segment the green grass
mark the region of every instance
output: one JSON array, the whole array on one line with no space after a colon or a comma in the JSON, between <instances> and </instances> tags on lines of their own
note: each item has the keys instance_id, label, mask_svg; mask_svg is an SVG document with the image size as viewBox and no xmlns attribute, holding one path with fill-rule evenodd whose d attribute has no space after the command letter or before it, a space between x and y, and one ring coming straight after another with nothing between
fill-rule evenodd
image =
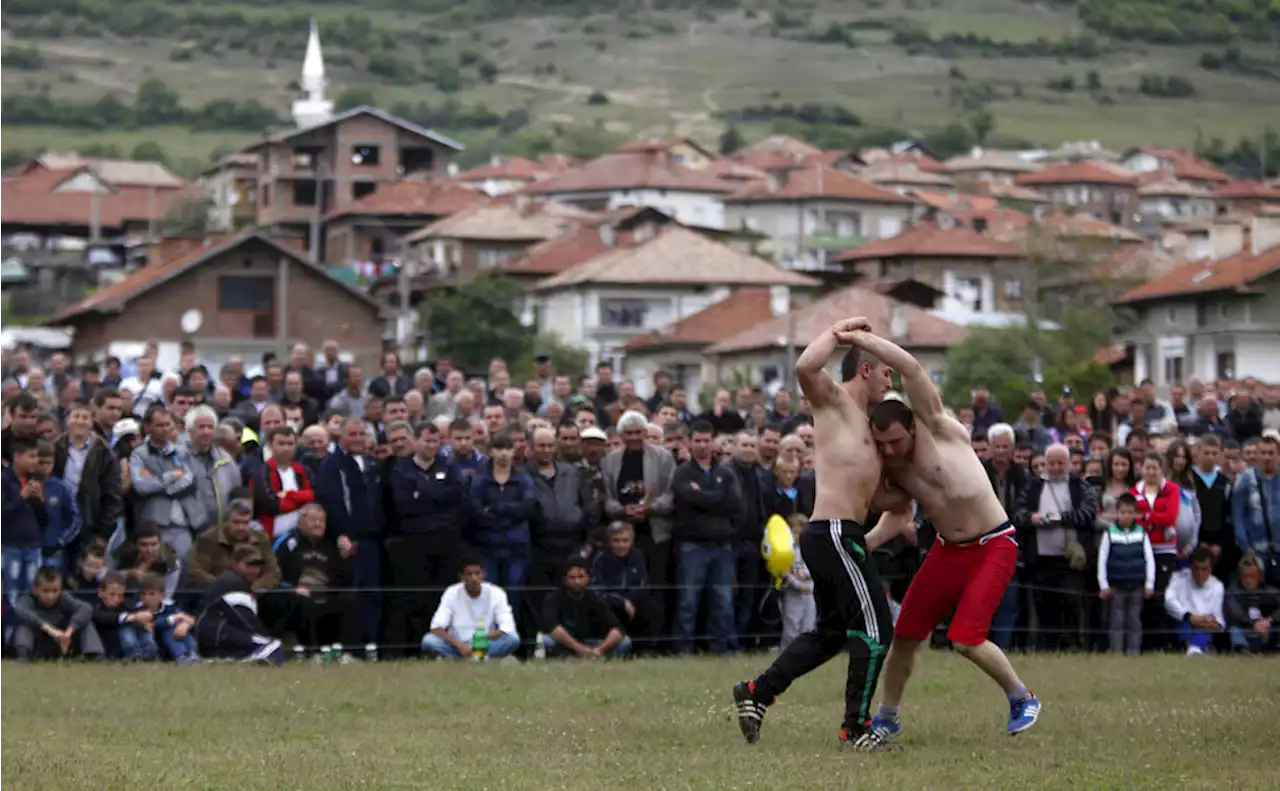
<instances>
[{"instance_id":1,"label":"green grass","mask_svg":"<svg viewBox=\"0 0 1280 791\"><path fill-rule=\"evenodd\" d=\"M838 788L1112 790L1274 789L1275 749L1274 701L1280 698L1275 662L1232 658L1037 656L1015 659L1024 677L1046 702L1041 724L1016 740L1003 735L1008 706L993 685L959 657L933 651L921 657L909 694L902 753L870 756L841 753L833 742L840 717L844 668L836 661L799 683L769 712L762 743L747 748L731 718L727 685L762 669L766 658L639 661L607 664L531 663L518 667L429 663L263 668L227 665L195 667L5 665L1 683L6 789L141 788L278 791L282 789L584 789L834 789Z\"/></svg>"}]
</instances>

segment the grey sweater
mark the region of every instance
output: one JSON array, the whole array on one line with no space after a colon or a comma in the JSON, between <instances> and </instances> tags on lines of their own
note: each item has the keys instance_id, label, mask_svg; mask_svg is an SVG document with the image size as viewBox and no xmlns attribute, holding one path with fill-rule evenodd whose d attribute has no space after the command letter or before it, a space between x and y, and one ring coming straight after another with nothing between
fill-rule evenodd
<instances>
[{"instance_id":1,"label":"grey sweater","mask_svg":"<svg viewBox=\"0 0 1280 791\"><path fill-rule=\"evenodd\" d=\"M73 626L77 632L81 631L90 623L93 611L90 605L77 599L64 591L58 601L51 607L46 607L30 593L21 595L13 609L13 614L19 623L30 628L34 631L39 631L46 624L59 628Z\"/></svg>"}]
</instances>

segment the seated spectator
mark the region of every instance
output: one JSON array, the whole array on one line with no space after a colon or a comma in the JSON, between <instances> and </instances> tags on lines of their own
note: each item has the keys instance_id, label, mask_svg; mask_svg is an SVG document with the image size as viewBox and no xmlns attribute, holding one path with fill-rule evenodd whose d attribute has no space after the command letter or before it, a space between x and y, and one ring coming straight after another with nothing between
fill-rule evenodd
<instances>
[{"instance_id":1,"label":"seated spectator","mask_svg":"<svg viewBox=\"0 0 1280 791\"><path fill-rule=\"evenodd\" d=\"M75 570L65 580L64 587L75 597L91 605L95 604L98 599L98 590L107 568L104 549L99 542L84 547L77 561Z\"/></svg>"},{"instance_id":2,"label":"seated spectator","mask_svg":"<svg viewBox=\"0 0 1280 791\"><path fill-rule=\"evenodd\" d=\"M1211 648L1214 633L1222 631L1226 625L1223 611L1224 589L1222 582L1212 575L1213 559L1212 553L1206 547L1199 547L1192 553L1190 567L1174 572L1165 593L1165 606L1167 611L1176 621L1176 633L1179 641L1186 645L1187 656L1198 655Z\"/></svg>"},{"instance_id":3,"label":"seated spectator","mask_svg":"<svg viewBox=\"0 0 1280 791\"><path fill-rule=\"evenodd\" d=\"M540 639L549 656L575 656L586 659L625 655L631 649L631 639L623 634L621 624L602 597L588 588L589 570L585 560L577 557L566 561L562 578L563 586L546 597L543 608L544 633Z\"/></svg>"},{"instance_id":4,"label":"seated spectator","mask_svg":"<svg viewBox=\"0 0 1280 791\"><path fill-rule=\"evenodd\" d=\"M282 665L286 657L281 641L270 637L258 617L258 607L253 591L267 560L256 546L245 543L235 546L230 555L229 567L220 573L206 589L199 608L196 630L199 653L203 656Z\"/></svg>"},{"instance_id":5,"label":"seated spectator","mask_svg":"<svg viewBox=\"0 0 1280 791\"><path fill-rule=\"evenodd\" d=\"M271 453L263 465L257 468L249 483L252 494L254 514L269 539L289 534L298 524L300 508L316 500L309 476L302 464L295 461L296 435L292 427L284 426L273 430L267 440Z\"/></svg>"},{"instance_id":6,"label":"seated spectator","mask_svg":"<svg viewBox=\"0 0 1280 791\"><path fill-rule=\"evenodd\" d=\"M816 628L816 603L813 592L813 581L799 550L800 536L809 518L803 514L795 514L787 519L793 537L794 557L790 572L782 580L782 609L783 623L780 647L783 651L799 635Z\"/></svg>"},{"instance_id":7,"label":"seated spectator","mask_svg":"<svg viewBox=\"0 0 1280 791\"><path fill-rule=\"evenodd\" d=\"M93 608L92 622L103 648L103 657L115 660L136 658L138 651L136 627L151 624L151 613L131 610L125 603L125 577L117 572L108 572L99 583L96 598L90 603Z\"/></svg>"},{"instance_id":8,"label":"seated spectator","mask_svg":"<svg viewBox=\"0 0 1280 791\"><path fill-rule=\"evenodd\" d=\"M634 531L630 524L615 520L606 530L607 546L597 552L591 562L589 575L597 590L619 620L624 624L628 635L637 638L651 637L658 634L661 627L662 615L659 604L651 595L646 559L642 552L634 547Z\"/></svg>"},{"instance_id":9,"label":"seated spectator","mask_svg":"<svg viewBox=\"0 0 1280 791\"><path fill-rule=\"evenodd\" d=\"M335 540L326 535L326 513L320 506L311 503L300 510L301 517L296 530L277 538L274 544L282 585L290 587L299 595L309 600L314 607L312 635L298 635L307 646L321 646L337 642L348 646L359 642L359 627L353 594L347 591L351 580L349 564L339 551Z\"/></svg>"},{"instance_id":10,"label":"seated spectator","mask_svg":"<svg viewBox=\"0 0 1280 791\"><path fill-rule=\"evenodd\" d=\"M201 534L196 542L187 576L188 582L200 586L209 585L232 565L232 558L237 548L243 545L251 546L256 549L261 560L253 577L252 588L258 592L276 587L280 580L280 572L267 534L252 528L252 512L246 498L233 496L226 522ZM244 489L238 489L237 495L248 494Z\"/></svg>"},{"instance_id":11,"label":"seated spectator","mask_svg":"<svg viewBox=\"0 0 1280 791\"><path fill-rule=\"evenodd\" d=\"M430 630L421 640L422 654L443 658L484 659L508 657L519 648L520 640L515 624L513 610L504 589L485 581L484 561L479 556L468 556L461 560L460 581L447 588L431 620Z\"/></svg>"},{"instance_id":12,"label":"seated spectator","mask_svg":"<svg viewBox=\"0 0 1280 791\"><path fill-rule=\"evenodd\" d=\"M31 478L41 483L46 517L42 532L41 551L43 565L56 567L60 572L66 570L64 552L68 546L75 544L81 530L80 513L75 501L75 494L66 482L52 474L55 461L55 446L51 441L41 440L37 446L38 463Z\"/></svg>"},{"instance_id":13,"label":"seated spectator","mask_svg":"<svg viewBox=\"0 0 1280 791\"><path fill-rule=\"evenodd\" d=\"M86 630L92 623L93 607L63 591L61 574L55 568L46 566L37 570L31 591L20 596L11 612L17 623L13 636L13 647L18 661L56 659L84 654L101 654L101 644L93 630Z\"/></svg>"},{"instance_id":14,"label":"seated spectator","mask_svg":"<svg viewBox=\"0 0 1280 791\"><path fill-rule=\"evenodd\" d=\"M1259 653L1280 649L1280 591L1264 584L1262 567L1254 554L1250 552L1240 561L1236 578L1225 598L1225 616L1233 650Z\"/></svg>"},{"instance_id":15,"label":"seated spectator","mask_svg":"<svg viewBox=\"0 0 1280 791\"><path fill-rule=\"evenodd\" d=\"M165 580L165 596L170 599L174 596L182 573L182 568L173 549L161 541L159 531L152 525L143 524L136 532L134 539L123 544L116 550L117 569L121 570L126 580L126 589L136 590L139 582L146 574L157 574Z\"/></svg>"},{"instance_id":16,"label":"seated spectator","mask_svg":"<svg viewBox=\"0 0 1280 791\"><path fill-rule=\"evenodd\" d=\"M167 655L180 664L198 663L200 658L196 651L196 643L193 631L196 621L194 617L182 611L165 597L165 579L156 573L148 573L143 575L138 584L138 601L134 614L144 616L148 622L145 627L132 626L137 633L137 645L146 658L159 658L161 646Z\"/></svg>"},{"instance_id":17,"label":"seated spectator","mask_svg":"<svg viewBox=\"0 0 1280 791\"><path fill-rule=\"evenodd\" d=\"M1116 500L1116 521L1102 532L1098 558L1098 574L1099 597L1109 603L1110 651L1116 654L1138 655L1141 651L1142 633L1141 615L1144 599L1153 598L1156 568L1150 542L1143 527L1137 522L1138 507L1136 498L1129 494L1122 494Z\"/></svg>"}]
</instances>

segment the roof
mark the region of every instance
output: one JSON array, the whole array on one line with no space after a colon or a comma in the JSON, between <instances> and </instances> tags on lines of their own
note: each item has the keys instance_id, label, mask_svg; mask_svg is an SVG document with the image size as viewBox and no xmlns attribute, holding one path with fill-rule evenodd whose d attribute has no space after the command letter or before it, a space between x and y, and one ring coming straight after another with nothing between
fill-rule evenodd
<instances>
[{"instance_id":1,"label":"roof","mask_svg":"<svg viewBox=\"0 0 1280 791\"><path fill-rule=\"evenodd\" d=\"M1076 161L1050 165L1039 171L1015 176L1015 184L1022 186L1077 184L1092 184L1116 186L1135 186L1138 181L1137 176L1117 168L1090 161Z\"/></svg>"},{"instance_id":2,"label":"roof","mask_svg":"<svg viewBox=\"0 0 1280 791\"><path fill-rule=\"evenodd\" d=\"M540 241L558 236L572 229L574 223L566 217L544 211L542 204L520 207L509 200L484 204L479 204L439 220L404 237L404 242L414 242L431 238L445 238L502 241Z\"/></svg>"},{"instance_id":3,"label":"roof","mask_svg":"<svg viewBox=\"0 0 1280 791\"><path fill-rule=\"evenodd\" d=\"M732 293L728 297L662 329L633 338L622 347L629 351L684 345L704 346L722 341L751 328L764 316L770 315L771 307L770 291L766 288L742 288Z\"/></svg>"},{"instance_id":4,"label":"roof","mask_svg":"<svg viewBox=\"0 0 1280 791\"><path fill-rule=\"evenodd\" d=\"M1212 197L1222 200L1244 200L1253 199L1271 201L1280 200L1280 189L1274 188L1257 181L1238 181L1222 185L1211 193Z\"/></svg>"},{"instance_id":5,"label":"roof","mask_svg":"<svg viewBox=\"0 0 1280 791\"><path fill-rule=\"evenodd\" d=\"M1206 261L1194 261L1172 269L1166 273L1128 291L1117 300L1117 304L1126 304L1219 291L1240 289L1248 286L1262 277L1280 270L1280 246L1275 246L1257 255L1246 249L1232 256L1216 262Z\"/></svg>"},{"instance_id":6,"label":"roof","mask_svg":"<svg viewBox=\"0 0 1280 791\"><path fill-rule=\"evenodd\" d=\"M201 172L200 176L206 176L226 169L245 168L256 168L259 161L258 155L249 152L242 151L231 153L219 158L216 162Z\"/></svg>"},{"instance_id":7,"label":"roof","mask_svg":"<svg viewBox=\"0 0 1280 791\"><path fill-rule=\"evenodd\" d=\"M861 178L868 182L875 184L888 183L947 187L953 185L954 181L950 174L926 171L913 162L893 162L885 161L866 166L860 173Z\"/></svg>"},{"instance_id":8,"label":"roof","mask_svg":"<svg viewBox=\"0 0 1280 791\"><path fill-rule=\"evenodd\" d=\"M547 169L532 161L522 157L513 156L511 157L495 157L490 163L454 174L453 180L461 182L491 180L508 180L531 181L546 173Z\"/></svg>"},{"instance_id":9,"label":"roof","mask_svg":"<svg viewBox=\"0 0 1280 791\"><path fill-rule=\"evenodd\" d=\"M1156 158L1167 165L1172 178L1180 179L1225 183L1231 180L1229 176L1213 168L1190 151L1178 149L1151 147L1145 147L1128 150L1123 157L1127 159L1138 153L1144 153Z\"/></svg>"},{"instance_id":10,"label":"roof","mask_svg":"<svg viewBox=\"0 0 1280 791\"><path fill-rule=\"evenodd\" d=\"M176 189L186 186L187 182L162 164L156 162L82 157L76 152L47 152L38 157L34 164L53 170L65 170L89 167L105 182L113 186L134 186Z\"/></svg>"},{"instance_id":11,"label":"roof","mask_svg":"<svg viewBox=\"0 0 1280 791\"><path fill-rule=\"evenodd\" d=\"M267 144L285 141L301 135L306 134L364 115L372 116L410 133L430 140L438 144L456 151L466 150L463 144L432 130L420 126L412 122L375 107L361 105L337 114L324 122L287 131L268 134L265 139L249 146L244 150L250 150Z\"/></svg>"},{"instance_id":12,"label":"roof","mask_svg":"<svg viewBox=\"0 0 1280 791\"><path fill-rule=\"evenodd\" d=\"M821 149L789 135L778 134L769 136L749 146L740 149L734 154L746 154L764 151L795 153L805 156L820 153Z\"/></svg>"},{"instance_id":13,"label":"roof","mask_svg":"<svg viewBox=\"0 0 1280 791\"><path fill-rule=\"evenodd\" d=\"M90 191L53 191L61 184L78 174L92 169L85 165L71 169L53 170L40 167L22 176L4 179L0 207L0 223L5 225L90 227L95 193ZM173 206L187 198L187 190L161 189L139 186L110 186L108 190L98 193L98 220L102 228L120 228L129 223L143 223L164 217Z\"/></svg>"},{"instance_id":14,"label":"roof","mask_svg":"<svg viewBox=\"0 0 1280 791\"><path fill-rule=\"evenodd\" d=\"M914 203L913 199L870 184L844 172L820 165L791 171L783 183L770 182L766 183L754 182L747 183L737 192L726 198L724 202L782 202L819 199L910 205Z\"/></svg>"},{"instance_id":15,"label":"roof","mask_svg":"<svg viewBox=\"0 0 1280 791\"><path fill-rule=\"evenodd\" d=\"M686 145L695 149L708 158L713 160L718 158L715 153L693 140L688 138L671 137L673 138L648 138L624 143L615 149L615 153L662 152L666 152L682 145Z\"/></svg>"},{"instance_id":16,"label":"roof","mask_svg":"<svg viewBox=\"0 0 1280 791\"><path fill-rule=\"evenodd\" d=\"M943 162L947 169L953 173L973 171L1011 172L1032 172L1038 170L1039 166L1025 159L1015 152L976 149L968 155L953 157Z\"/></svg>"},{"instance_id":17,"label":"roof","mask_svg":"<svg viewBox=\"0 0 1280 791\"><path fill-rule=\"evenodd\" d=\"M921 222L896 236L875 241L837 256L832 260L839 262L905 257L967 257L990 258L1023 258L1023 251L1017 246L1000 241L965 228L944 229L934 222Z\"/></svg>"},{"instance_id":18,"label":"roof","mask_svg":"<svg viewBox=\"0 0 1280 791\"><path fill-rule=\"evenodd\" d=\"M335 208L325 217L329 220L348 215L390 215L436 217L451 215L486 201L488 197L478 189L452 181L439 179L418 179L414 178L379 184L375 191L347 205Z\"/></svg>"},{"instance_id":19,"label":"roof","mask_svg":"<svg viewBox=\"0 0 1280 791\"><path fill-rule=\"evenodd\" d=\"M974 188L979 193L1001 199L1033 203L1050 203L1049 197L1030 188L987 180L979 182Z\"/></svg>"},{"instance_id":20,"label":"roof","mask_svg":"<svg viewBox=\"0 0 1280 791\"><path fill-rule=\"evenodd\" d=\"M616 191L638 189L657 189L688 192L713 193L728 193L734 188L712 175L673 163L662 153L639 152L606 154L581 166L537 182L526 188L527 192L539 194Z\"/></svg>"},{"instance_id":21,"label":"roof","mask_svg":"<svg viewBox=\"0 0 1280 791\"><path fill-rule=\"evenodd\" d=\"M1069 215L1062 213L1056 213L1039 219L1038 224L1051 232L1057 237L1109 239L1113 241L1132 242L1142 241L1143 237L1137 233L1099 219L1088 214L1079 214Z\"/></svg>"},{"instance_id":22,"label":"roof","mask_svg":"<svg viewBox=\"0 0 1280 791\"><path fill-rule=\"evenodd\" d=\"M1209 193L1201 188L1183 181L1162 178L1160 180L1144 184L1138 189L1139 195L1147 196L1208 197Z\"/></svg>"},{"instance_id":23,"label":"roof","mask_svg":"<svg viewBox=\"0 0 1280 791\"><path fill-rule=\"evenodd\" d=\"M949 174L949 168L925 151L913 144L905 148L898 146L890 149L882 148L868 148L859 152L860 158L868 165L896 164L900 165L913 164L921 170L932 173Z\"/></svg>"},{"instance_id":24,"label":"roof","mask_svg":"<svg viewBox=\"0 0 1280 791\"><path fill-rule=\"evenodd\" d=\"M790 336L797 346L805 346L830 328L836 321L852 316L866 317L875 331L888 332L891 326L895 308L900 308L907 327L906 337L893 338L894 342L907 349L934 348L948 348L962 342L968 333L965 327L935 316L928 311L911 304L898 301L872 290L856 285L836 292L787 316L768 318L752 327L705 350L706 354L728 354L778 346L778 338Z\"/></svg>"},{"instance_id":25,"label":"roof","mask_svg":"<svg viewBox=\"0 0 1280 791\"><path fill-rule=\"evenodd\" d=\"M516 257L501 264L502 272L513 275L555 275L587 261L609 249L602 237L600 229L595 227L580 227L575 230L532 246ZM630 236L624 232L615 232L616 243L626 243Z\"/></svg>"},{"instance_id":26,"label":"roof","mask_svg":"<svg viewBox=\"0 0 1280 791\"><path fill-rule=\"evenodd\" d=\"M534 290L547 290L588 283L711 285L739 285L816 287L820 284L816 279L784 269L761 259L712 240L692 230L674 224L660 228L653 237L625 246L615 244L587 260L537 284Z\"/></svg>"},{"instance_id":27,"label":"roof","mask_svg":"<svg viewBox=\"0 0 1280 791\"><path fill-rule=\"evenodd\" d=\"M247 243L256 241L266 244L348 291L356 298L381 312L382 304L361 290L336 278L323 267L316 264L309 257L258 232L252 230L239 234L210 237L203 246L169 261L141 267L121 280L96 290L89 296L65 308L48 321L48 325L59 325L87 312L112 312L121 310L132 300L216 257Z\"/></svg>"}]
</instances>

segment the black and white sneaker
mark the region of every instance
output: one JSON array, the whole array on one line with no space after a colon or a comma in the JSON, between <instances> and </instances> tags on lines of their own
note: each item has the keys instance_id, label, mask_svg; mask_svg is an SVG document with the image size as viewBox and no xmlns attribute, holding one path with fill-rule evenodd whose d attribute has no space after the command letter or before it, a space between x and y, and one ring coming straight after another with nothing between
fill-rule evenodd
<instances>
[{"instance_id":1,"label":"black and white sneaker","mask_svg":"<svg viewBox=\"0 0 1280 791\"><path fill-rule=\"evenodd\" d=\"M248 663L275 665L282 665L286 656L280 640L255 637L254 642L258 646L256 650L242 661Z\"/></svg>"},{"instance_id":2,"label":"black and white sneaker","mask_svg":"<svg viewBox=\"0 0 1280 791\"><path fill-rule=\"evenodd\" d=\"M746 742L752 744L759 740L763 719L767 710L767 705L756 700L753 688L755 682L740 682L733 687L733 695L737 719Z\"/></svg>"},{"instance_id":3,"label":"black and white sneaker","mask_svg":"<svg viewBox=\"0 0 1280 791\"><path fill-rule=\"evenodd\" d=\"M876 731L868 729L859 734L852 733L847 727L841 730L840 738L841 746L850 748L858 752L894 752L903 750L902 746L888 742L886 738Z\"/></svg>"}]
</instances>

